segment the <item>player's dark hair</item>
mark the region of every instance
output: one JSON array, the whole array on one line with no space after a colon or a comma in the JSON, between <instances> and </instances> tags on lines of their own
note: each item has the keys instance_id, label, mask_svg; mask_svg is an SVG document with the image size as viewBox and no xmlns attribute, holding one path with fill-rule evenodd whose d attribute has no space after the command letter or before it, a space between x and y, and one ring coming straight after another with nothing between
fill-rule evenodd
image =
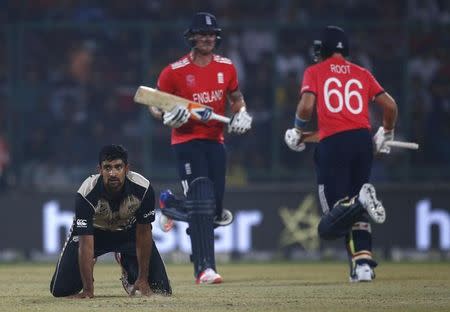
<instances>
[{"instance_id":1,"label":"player's dark hair","mask_svg":"<svg viewBox=\"0 0 450 312\"><path fill-rule=\"evenodd\" d=\"M111 144L112 145L106 145L102 147L99 153L99 165L101 166L102 162L105 161L110 161L118 159L120 159L126 164L128 164L128 153L126 149L123 147L124 146Z\"/></svg>"},{"instance_id":2,"label":"player's dark hair","mask_svg":"<svg viewBox=\"0 0 450 312\"><path fill-rule=\"evenodd\" d=\"M193 35L198 34L204 32L214 32L216 35L216 41L215 46L218 47L221 41L221 35L222 29L218 26L216 18L213 14L206 12L197 12L193 17L190 26L185 30L184 35L185 39L189 45L189 46L193 47L197 44L193 38Z\"/></svg>"}]
</instances>

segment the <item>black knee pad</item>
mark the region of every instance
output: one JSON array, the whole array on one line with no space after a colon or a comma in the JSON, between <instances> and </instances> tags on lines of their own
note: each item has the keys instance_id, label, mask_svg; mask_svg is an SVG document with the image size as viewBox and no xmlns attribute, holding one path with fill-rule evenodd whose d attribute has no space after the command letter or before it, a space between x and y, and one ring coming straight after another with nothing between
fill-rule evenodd
<instances>
[{"instance_id":1,"label":"black knee pad","mask_svg":"<svg viewBox=\"0 0 450 312\"><path fill-rule=\"evenodd\" d=\"M345 236L350 230L352 225L357 219L361 217L365 210L355 197L351 199L346 198L338 201L330 211L324 215L322 217L319 224L318 229L319 236L323 239L330 240Z\"/></svg>"},{"instance_id":2,"label":"black knee pad","mask_svg":"<svg viewBox=\"0 0 450 312\"><path fill-rule=\"evenodd\" d=\"M170 190L166 190L161 192L159 200L160 202L161 213L166 216L174 220L187 222L187 213L184 206L184 201L176 198L174 194Z\"/></svg>"},{"instance_id":3,"label":"black knee pad","mask_svg":"<svg viewBox=\"0 0 450 312\"><path fill-rule=\"evenodd\" d=\"M215 212L215 202L214 187L213 183L209 178L205 177L200 177L193 180L190 185L188 190L187 197L184 205L189 215L194 214L210 215L214 216Z\"/></svg>"},{"instance_id":4,"label":"black knee pad","mask_svg":"<svg viewBox=\"0 0 450 312\"><path fill-rule=\"evenodd\" d=\"M214 186L211 180L205 177L199 177L192 181L189 187L185 204L188 213L189 233L191 241L192 255L191 259L194 263L195 277L202 271L207 268L211 268L215 270L214 243L214 227L213 223L215 214L215 206Z\"/></svg>"},{"instance_id":5,"label":"black knee pad","mask_svg":"<svg viewBox=\"0 0 450 312\"><path fill-rule=\"evenodd\" d=\"M164 215L174 220L179 221L187 222L188 221L188 217L187 213L181 210L180 208L167 207L163 209L162 208L161 213Z\"/></svg>"}]
</instances>

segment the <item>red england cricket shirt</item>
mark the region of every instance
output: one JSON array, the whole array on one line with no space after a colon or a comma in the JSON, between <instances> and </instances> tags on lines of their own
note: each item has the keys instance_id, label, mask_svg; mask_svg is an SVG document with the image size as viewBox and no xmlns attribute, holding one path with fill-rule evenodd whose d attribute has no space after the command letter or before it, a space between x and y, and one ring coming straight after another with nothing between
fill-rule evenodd
<instances>
[{"instance_id":1,"label":"red england cricket shirt","mask_svg":"<svg viewBox=\"0 0 450 312\"><path fill-rule=\"evenodd\" d=\"M238 81L235 67L230 60L218 55L214 55L212 61L207 65L203 67L194 64L189 54L176 62L171 64L164 68L159 77L158 82L158 89L162 91L182 97L212 107L217 114L224 115L226 110L227 96L230 93L238 89ZM195 139L207 139L222 142L224 141L223 130L224 124L220 122L211 120L205 123L200 121L190 119L187 123L180 127L172 130L171 144L174 144L186 142Z\"/></svg>"},{"instance_id":2,"label":"red england cricket shirt","mask_svg":"<svg viewBox=\"0 0 450 312\"><path fill-rule=\"evenodd\" d=\"M340 57L332 57L309 67L305 70L300 93L310 92L316 95L319 135L320 140L324 138L339 132L355 129L366 128L370 129L369 111L368 104L376 96L384 92L384 90L369 71Z\"/></svg>"}]
</instances>

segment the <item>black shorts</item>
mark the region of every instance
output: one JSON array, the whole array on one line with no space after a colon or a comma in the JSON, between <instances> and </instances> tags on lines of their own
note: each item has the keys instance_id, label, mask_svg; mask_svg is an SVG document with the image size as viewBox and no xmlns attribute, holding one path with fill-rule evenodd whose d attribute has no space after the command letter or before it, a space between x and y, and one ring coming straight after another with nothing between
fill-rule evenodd
<instances>
[{"instance_id":1,"label":"black shorts","mask_svg":"<svg viewBox=\"0 0 450 312\"><path fill-rule=\"evenodd\" d=\"M351 198L359 193L359 191L363 184L369 181L373 157L373 144L371 135L369 129L357 129L338 133L321 140L316 149L314 157L316 169L319 197L324 214L339 200L347 196Z\"/></svg>"},{"instance_id":2,"label":"black shorts","mask_svg":"<svg viewBox=\"0 0 450 312\"><path fill-rule=\"evenodd\" d=\"M177 160L177 167L185 195L190 184L196 177L207 177L213 182L216 202L216 210L221 212L225 186L226 166L226 150L224 144L215 141L207 140L193 140L188 142L173 145L173 149Z\"/></svg>"}]
</instances>

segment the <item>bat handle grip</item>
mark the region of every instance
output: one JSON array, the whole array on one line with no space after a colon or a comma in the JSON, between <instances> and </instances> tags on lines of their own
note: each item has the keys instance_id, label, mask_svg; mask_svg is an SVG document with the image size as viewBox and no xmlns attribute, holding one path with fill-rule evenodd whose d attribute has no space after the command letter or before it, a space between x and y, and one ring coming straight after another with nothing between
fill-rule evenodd
<instances>
[{"instance_id":1,"label":"bat handle grip","mask_svg":"<svg viewBox=\"0 0 450 312\"><path fill-rule=\"evenodd\" d=\"M386 144L387 145L391 147L396 147L410 149L415 150L419 149L419 145L417 143L411 142L393 141L387 141Z\"/></svg>"},{"instance_id":2,"label":"bat handle grip","mask_svg":"<svg viewBox=\"0 0 450 312\"><path fill-rule=\"evenodd\" d=\"M212 120L216 120L226 124L229 124L231 119L228 117L224 117L226 116L219 115L215 113L212 113L210 119Z\"/></svg>"}]
</instances>

